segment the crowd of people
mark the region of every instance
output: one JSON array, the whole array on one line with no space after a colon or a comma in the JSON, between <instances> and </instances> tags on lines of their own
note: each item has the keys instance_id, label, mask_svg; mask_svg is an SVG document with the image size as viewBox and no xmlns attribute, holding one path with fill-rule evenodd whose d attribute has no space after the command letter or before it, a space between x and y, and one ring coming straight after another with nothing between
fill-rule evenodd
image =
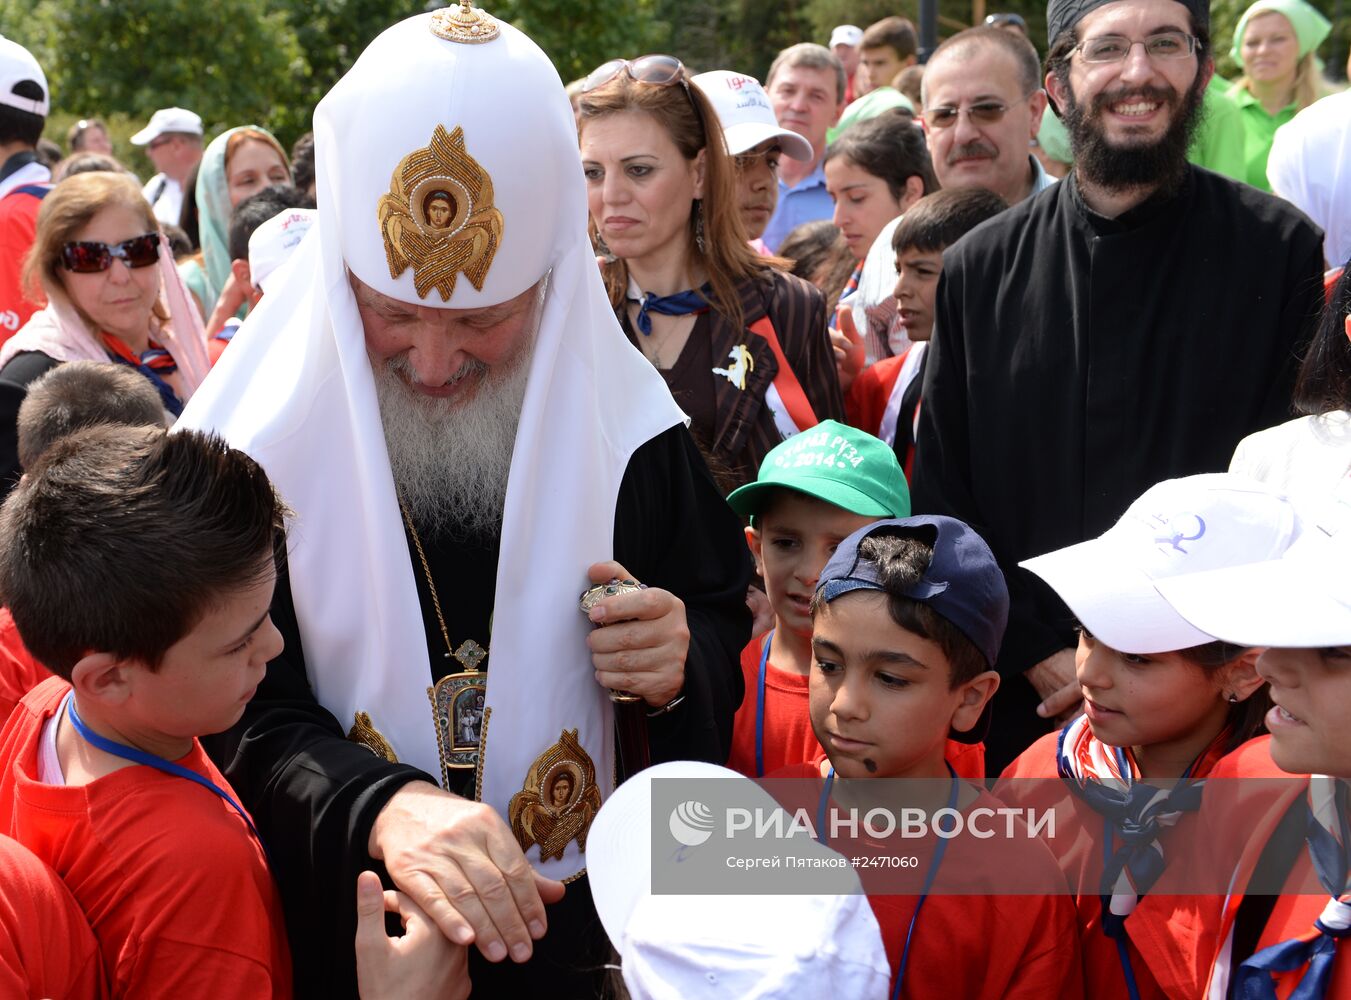
<instances>
[{"instance_id":1,"label":"crowd of people","mask_svg":"<svg viewBox=\"0 0 1351 1000\"><path fill-rule=\"evenodd\" d=\"M794 996L831 990L845 997L1329 998L1351 995L1351 759L1343 732L1351 715L1351 271L1351 95L1331 92L1315 54L1332 27L1306 0L1257 0L1239 19L1231 52L1240 80L1215 76L1208 0L1049 0L1044 55L1018 15L996 14L947 38L921 63L914 25L898 16L783 49L761 82L737 67L688 67L675 55L621 53L567 86L530 38L467 1L390 25L314 109L313 130L288 150L260 123L207 134L199 113L167 106L131 138L157 171L145 182L120 163L101 119L80 119L58 148L44 132L55 96L31 52L0 37L0 995L37 997ZM654 890L667 821L655 814L660 778L717 781L791 813L797 788L819 818L903 779L901 806L945 805L954 817L1052 807L1064 818L1056 833L1010 819L1003 844L934 831L905 845L922 884L881 884L858 859L898 853L894 842L816 832L815 860L853 859L827 892L664 895ZM672 859L695 850L670 820Z\"/></svg>"}]
</instances>

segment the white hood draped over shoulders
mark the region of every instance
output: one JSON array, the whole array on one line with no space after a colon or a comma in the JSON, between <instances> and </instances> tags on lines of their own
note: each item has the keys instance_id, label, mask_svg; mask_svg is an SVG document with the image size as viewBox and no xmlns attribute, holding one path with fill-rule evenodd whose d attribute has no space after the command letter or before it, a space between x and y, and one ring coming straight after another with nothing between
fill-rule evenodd
<instances>
[{"instance_id":1,"label":"white hood draped over shoulders","mask_svg":"<svg viewBox=\"0 0 1351 1000\"><path fill-rule=\"evenodd\" d=\"M624 338L605 294L587 236L585 193L572 114L556 71L531 40L504 23L495 41L464 45L433 34L431 13L401 22L377 38L315 111L319 217L314 230L273 278L265 295L177 425L214 430L258 459L295 513L289 541L290 580L310 683L318 699L346 727L363 711L402 762L442 775L429 690L432 676L421 610L380 421L375 385L347 269L380 293L411 304L462 309L498 305L550 275L512 459L497 576L479 796L505 816L536 758L573 729L593 763L602 798L612 791L614 756L611 702L594 678L586 637L590 626L577 607L589 564L612 557L615 502L628 461L639 446L684 419L659 375ZM406 156L429 145L439 125L449 135L461 129L466 152L491 180L493 204L501 217L500 239L479 288L459 272L448 302L434 288L418 295L413 265L392 278L378 207ZM586 862L575 841L560 860L542 862L536 845L526 855L545 875L561 879L580 873Z\"/></svg>"}]
</instances>

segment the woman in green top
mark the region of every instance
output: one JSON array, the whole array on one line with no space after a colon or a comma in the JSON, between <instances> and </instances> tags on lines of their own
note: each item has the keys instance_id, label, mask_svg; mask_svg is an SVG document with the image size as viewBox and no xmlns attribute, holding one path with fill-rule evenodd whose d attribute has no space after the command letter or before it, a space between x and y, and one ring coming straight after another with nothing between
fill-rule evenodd
<instances>
[{"instance_id":1,"label":"woman in green top","mask_svg":"<svg viewBox=\"0 0 1351 1000\"><path fill-rule=\"evenodd\" d=\"M1266 174L1267 159L1276 129L1320 97L1314 51L1332 30L1329 21L1304 0L1259 0L1246 10L1236 28L1230 56L1245 72L1229 93L1240 109L1244 132L1245 175L1241 179L1263 190L1271 190Z\"/></svg>"}]
</instances>

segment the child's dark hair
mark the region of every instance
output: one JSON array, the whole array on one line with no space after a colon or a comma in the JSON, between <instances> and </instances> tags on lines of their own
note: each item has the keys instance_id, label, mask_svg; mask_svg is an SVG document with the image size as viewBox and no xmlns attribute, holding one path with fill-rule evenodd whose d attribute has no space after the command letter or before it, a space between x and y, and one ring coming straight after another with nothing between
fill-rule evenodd
<instances>
[{"instance_id":1,"label":"child's dark hair","mask_svg":"<svg viewBox=\"0 0 1351 1000\"><path fill-rule=\"evenodd\" d=\"M249 240L258 227L281 212L296 208L314 208L314 201L301 190L289 184L270 185L243 200L231 212L228 234L228 249L232 260L248 259Z\"/></svg>"},{"instance_id":2,"label":"child's dark hair","mask_svg":"<svg viewBox=\"0 0 1351 1000\"><path fill-rule=\"evenodd\" d=\"M891 618L899 627L931 641L939 646L950 665L950 688L954 689L991 668L978 646L954 624L925 603L906 595L919 583L933 558L933 544L913 529L881 529L859 542L859 557L876 565L878 577L887 596ZM813 604L814 612L819 606L819 593Z\"/></svg>"},{"instance_id":3,"label":"child's dark hair","mask_svg":"<svg viewBox=\"0 0 1351 1000\"><path fill-rule=\"evenodd\" d=\"M787 234L779 249L779 255L793 261L791 273L818 286L827 300L827 311L832 314L857 262L839 230L829 219L801 223Z\"/></svg>"},{"instance_id":4,"label":"child's dark hair","mask_svg":"<svg viewBox=\"0 0 1351 1000\"><path fill-rule=\"evenodd\" d=\"M954 244L971 229L1004 211L1009 206L1000 196L984 188L943 189L920 199L905 212L893 233L892 247L895 254L910 249L926 252L939 252Z\"/></svg>"},{"instance_id":5,"label":"child's dark hair","mask_svg":"<svg viewBox=\"0 0 1351 1000\"><path fill-rule=\"evenodd\" d=\"M898 200L905 194L908 179L913 176L921 179L923 195L936 191L939 187L922 129L917 126L910 115L897 109L889 109L874 117L850 125L827 148L822 164L841 156L866 172L884 180L892 197Z\"/></svg>"},{"instance_id":6,"label":"child's dark hair","mask_svg":"<svg viewBox=\"0 0 1351 1000\"><path fill-rule=\"evenodd\" d=\"M9 609L25 646L54 673L68 679L76 662L93 651L158 668L164 655L224 599L265 579L282 544L286 509L256 461L214 435L191 430L170 435L158 428L101 427L84 429L53 444L0 508L0 598Z\"/></svg>"},{"instance_id":7,"label":"child's dark hair","mask_svg":"<svg viewBox=\"0 0 1351 1000\"><path fill-rule=\"evenodd\" d=\"M917 33L914 24L907 19L899 16L889 16L872 24L864 31L859 44L859 51L890 46L901 61L917 53L918 45ZM874 81L874 87L887 86L891 81Z\"/></svg>"},{"instance_id":8,"label":"child's dark hair","mask_svg":"<svg viewBox=\"0 0 1351 1000\"><path fill-rule=\"evenodd\" d=\"M1231 733L1223 752L1229 752L1248 740L1265 732L1265 717L1272 706L1268 686L1264 684L1246 699L1229 705L1228 726ZM1250 652L1250 648L1216 640L1205 644L1177 651L1179 656L1211 676Z\"/></svg>"},{"instance_id":9,"label":"child's dark hair","mask_svg":"<svg viewBox=\"0 0 1351 1000\"><path fill-rule=\"evenodd\" d=\"M81 360L63 364L45 373L31 384L18 412L17 425L18 455L21 466L26 469L33 467L43 453L58 439L87 427L107 424L133 427L164 424L164 410L158 392L142 375L128 367L109 363Z\"/></svg>"},{"instance_id":10,"label":"child's dark hair","mask_svg":"<svg viewBox=\"0 0 1351 1000\"><path fill-rule=\"evenodd\" d=\"M1300 369L1294 391L1294 404L1299 413L1309 415L1321 415L1351 408L1351 343L1345 331L1346 316L1351 313L1351 260L1349 260L1334 288Z\"/></svg>"}]
</instances>

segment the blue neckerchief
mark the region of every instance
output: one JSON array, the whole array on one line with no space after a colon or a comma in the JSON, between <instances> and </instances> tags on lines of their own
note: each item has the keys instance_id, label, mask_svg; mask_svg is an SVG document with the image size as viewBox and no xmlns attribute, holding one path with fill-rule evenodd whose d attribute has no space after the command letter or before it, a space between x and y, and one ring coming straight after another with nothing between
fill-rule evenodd
<instances>
[{"instance_id":1,"label":"blue neckerchief","mask_svg":"<svg viewBox=\"0 0 1351 1000\"><path fill-rule=\"evenodd\" d=\"M710 285L706 284L699 290L688 289L668 296L659 296L647 292L641 300L630 295L630 301L639 302L639 309L636 325L641 334L650 335L652 331L652 322L649 313L672 316L680 316L703 312L710 308L708 297L711 293Z\"/></svg>"},{"instance_id":2,"label":"blue neckerchief","mask_svg":"<svg viewBox=\"0 0 1351 1000\"><path fill-rule=\"evenodd\" d=\"M168 357L168 352L162 349L153 349L141 355L141 362L134 364L127 359L113 352L108 352L110 360L116 363L128 366L143 375L155 388L165 409L175 417L180 416L184 405L178 398L171 387L148 363L158 357Z\"/></svg>"}]
</instances>

